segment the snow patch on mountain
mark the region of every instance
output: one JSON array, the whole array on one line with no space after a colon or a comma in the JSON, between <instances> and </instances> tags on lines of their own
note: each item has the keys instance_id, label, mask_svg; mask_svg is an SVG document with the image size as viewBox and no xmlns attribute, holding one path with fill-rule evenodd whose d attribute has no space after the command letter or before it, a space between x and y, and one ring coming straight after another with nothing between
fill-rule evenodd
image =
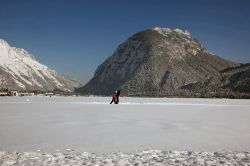
<instances>
[{"instance_id":1,"label":"snow patch on mountain","mask_svg":"<svg viewBox=\"0 0 250 166\"><path fill-rule=\"evenodd\" d=\"M188 30L182 31L182 30L177 28L173 30L172 30L169 28L164 28L156 27L152 29L154 30L163 35L163 36L167 36L173 32L174 32L185 35L186 36L190 38L191 36L190 32L186 31Z\"/></svg>"},{"instance_id":2,"label":"snow patch on mountain","mask_svg":"<svg viewBox=\"0 0 250 166\"><path fill-rule=\"evenodd\" d=\"M73 83L74 85L74 81L66 83L68 79L59 74L55 71L50 69L45 65L42 64L35 60L34 56L29 53L25 50L21 48L12 47L4 40L0 38L0 65L1 69L11 77L18 87L22 89L26 89L29 87L34 87L31 89L36 89L36 88L49 90L58 89L65 91L72 91L74 86L78 87L81 83L78 81L72 88L70 84Z\"/></svg>"}]
</instances>

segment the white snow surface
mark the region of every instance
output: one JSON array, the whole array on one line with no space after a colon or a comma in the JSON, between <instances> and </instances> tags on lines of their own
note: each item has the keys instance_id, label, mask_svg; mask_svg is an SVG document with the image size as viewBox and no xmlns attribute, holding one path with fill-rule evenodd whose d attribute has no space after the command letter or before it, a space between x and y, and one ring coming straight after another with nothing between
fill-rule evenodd
<instances>
[{"instance_id":1,"label":"white snow surface","mask_svg":"<svg viewBox=\"0 0 250 166\"><path fill-rule=\"evenodd\" d=\"M131 152L146 149L205 151L216 151L220 150L233 151L250 151L250 100L214 99L203 99L161 98L135 98L121 97L119 105L109 105L110 97L0 97L0 151L34 151L38 150L55 152L57 150L73 149L79 151L84 151L97 153L116 152L114 151Z\"/></svg>"},{"instance_id":2,"label":"white snow surface","mask_svg":"<svg viewBox=\"0 0 250 166\"><path fill-rule=\"evenodd\" d=\"M191 36L190 32L186 31L188 30L183 31L183 30L177 28L172 30L169 28L164 28L156 27L152 29L163 35L164 36L169 36L167 35L173 32L173 31L184 35L190 38Z\"/></svg>"}]
</instances>

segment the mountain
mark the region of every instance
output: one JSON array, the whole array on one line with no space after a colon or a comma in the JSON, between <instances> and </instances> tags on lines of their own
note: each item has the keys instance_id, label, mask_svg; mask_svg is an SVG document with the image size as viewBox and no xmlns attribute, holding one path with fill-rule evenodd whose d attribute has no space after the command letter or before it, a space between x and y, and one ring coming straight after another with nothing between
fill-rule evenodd
<instances>
[{"instance_id":1,"label":"mountain","mask_svg":"<svg viewBox=\"0 0 250 166\"><path fill-rule=\"evenodd\" d=\"M230 89L235 92L250 93L250 65L249 63L247 64L241 64L241 65L236 67L228 68L222 71L221 72L223 76L223 81L225 86L224 87L228 89Z\"/></svg>"},{"instance_id":2,"label":"mountain","mask_svg":"<svg viewBox=\"0 0 250 166\"><path fill-rule=\"evenodd\" d=\"M64 76L51 69L35 60L35 58L25 50L20 48L11 47L4 39L0 39L0 89L8 89L24 91L38 90L45 91L50 91L57 90L69 92L72 92L74 89L83 85L80 81L70 78Z\"/></svg>"},{"instance_id":3,"label":"mountain","mask_svg":"<svg viewBox=\"0 0 250 166\"><path fill-rule=\"evenodd\" d=\"M77 89L77 91L84 94L107 95L111 95L114 90L121 89L123 95L130 96L200 96L222 92L226 93L241 87L234 84L236 83L229 78L235 79L237 76L239 85L243 82L248 83L249 81L249 71L246 71L248 74L244 74L244 78L239 79L237 73L236 68L241 68L241 64L223 59L211 53L196 39L188 32L178 29L160 28L154 28L137 33L129 38L116 49L112 56L102 63L97 69L93 77L84 87ZM233 69L230 74L225 70L229 68Z\"/></svg>"}]
</instances>

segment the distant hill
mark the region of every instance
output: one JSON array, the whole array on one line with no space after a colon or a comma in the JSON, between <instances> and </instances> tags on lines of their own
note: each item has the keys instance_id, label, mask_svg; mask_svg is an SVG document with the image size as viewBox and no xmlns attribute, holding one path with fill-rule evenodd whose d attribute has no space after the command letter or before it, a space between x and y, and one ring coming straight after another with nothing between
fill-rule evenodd
<instances>
[{"instance_id":1,"label":"distant hill","mask_svg":"<svg viewBox=\"0 0 250 166\"><path fill-rule=\"evenodd\" d=\"M225 88L229 89L235 92L237 92L250 93L250 64L243 64L241 65L236 67L230 68L224 69L226 70L221 71L222 74L224 79L223 78L224 88Z\"/></svg>"},{"instance_id":2,"label":"distant hill","mask_svg":"<svg viewBox=\"0 0 250 166\"><path fill-rule=\"evenodd\" d=\"M35 90L48 91L58 90L68 92L74 91L74 89L84 85L80 81L70 78L64 76L42 64L35 60L35 58L25 50L21 48L12 47L4 40L0 39L0 89L18 90L23 91L31 91Z\"/></svg>"},{"instance_id":3,"label":"distant hill","mask_svg":"<svg viewBox=\"0 0 250 166\"><path fill-rule=\"evenodd\" d=\"M82 88L77 89L76 91L84 94L107 95L111 95L114 90L121 89L123 94L127 96L148 96L152 97L171 96L202 97L207 97L216 96L221 97L231 95L235 92L243 93L249 93L249 65L244 65L224 59L211 53L196 39L188 32L177 29L159 28L155 28L139 32L129 38L117 48L111 57L110 57L98 67L93 78Z\"/></svg>"}]
</instances>

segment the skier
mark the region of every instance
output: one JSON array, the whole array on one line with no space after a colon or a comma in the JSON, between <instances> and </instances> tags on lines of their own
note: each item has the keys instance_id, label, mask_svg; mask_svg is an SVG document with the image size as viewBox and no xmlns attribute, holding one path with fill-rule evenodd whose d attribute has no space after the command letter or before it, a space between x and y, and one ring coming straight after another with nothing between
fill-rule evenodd
<instances>
[{"instance_id":1,"label":"skier","mask_svg":"<svg viewBox=\"0 0 250 166\"><path fill-rule=\"evenodd\" d=\"M110 103L111 105L114 101L114 104L118 104L117 101L117 92L116 90L112 96L112 101Z\"/></svg>"}]
</instances>

